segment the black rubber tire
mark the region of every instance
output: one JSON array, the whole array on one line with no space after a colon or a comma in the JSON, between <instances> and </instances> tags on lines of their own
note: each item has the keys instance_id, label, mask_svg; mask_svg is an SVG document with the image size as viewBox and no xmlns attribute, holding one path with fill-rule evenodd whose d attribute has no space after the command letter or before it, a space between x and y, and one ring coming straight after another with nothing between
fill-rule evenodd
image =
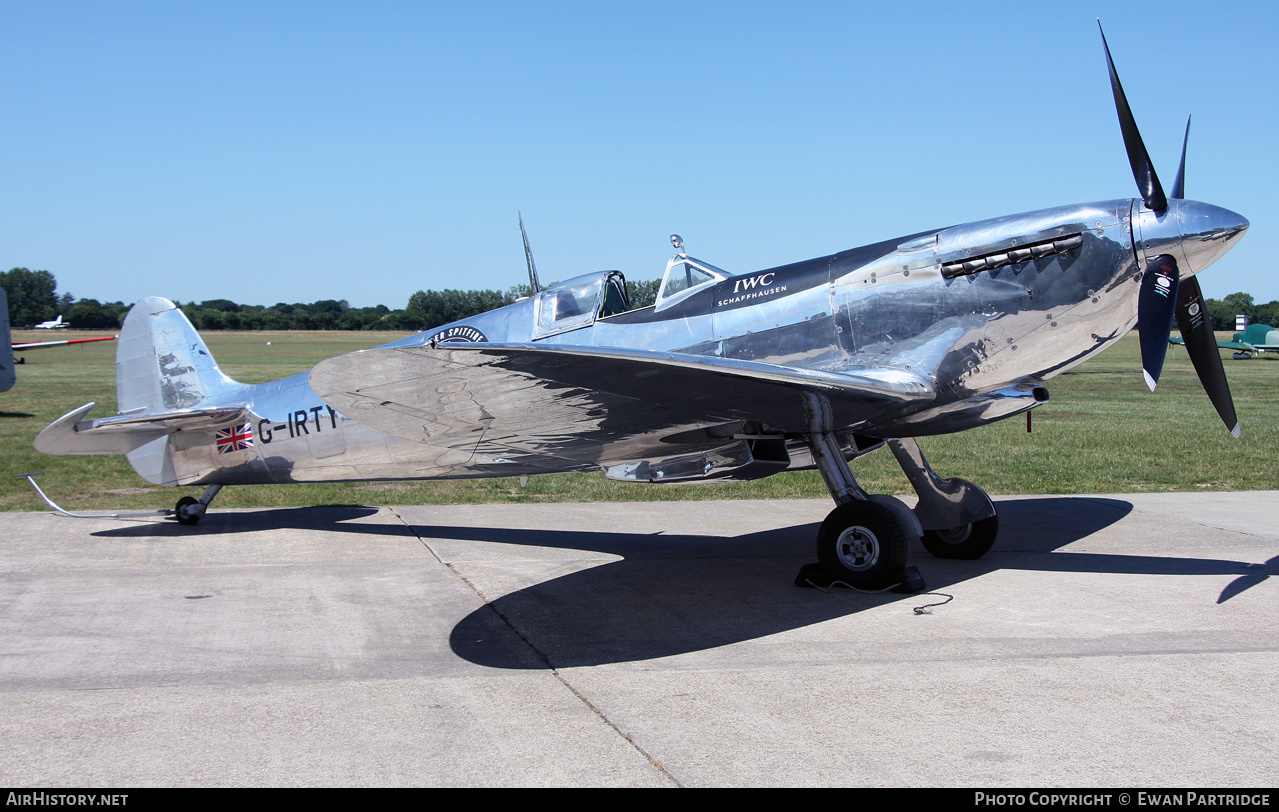
<instances>
[{"instance_id":1,"label":"black rubber tire","mask_svg":"<svg viewBox=\"0 0 1279 812\"><path fill-rule=\"evenodd\" d=\"M185 496L178 500L175 507L175 517L180 524L187 525L194 525L198 523L200 519L200 515L184 515L182 508L200 503L197 499L189 496Z\"/></svg>"},{"instance_id":2,"label":"black rubber tire","mask_svg":"<svg viewBox=\"0 0 1279 812\"><path fill-rule=\"evenodd\" d=\"M906 531L891 510L873 502L857 501L841 505L829 514L819 530L817 545L818 558L831 577L857 589L880 590L893 586L905 564L907 552Z\"/></svg>"},{"instance_id":3,"label":"black rubber tire","mask_svg":"<svg viewBox=\"0 0 1279 812\"><path fill-rule=\"evenodd\" d=\"M945 559L977 560L990 550L996 539L998 531L998 519L996 515L970 524L944 531L925 530L921 540L925 548L935 557Z\"/></svg>"}]
</instances>

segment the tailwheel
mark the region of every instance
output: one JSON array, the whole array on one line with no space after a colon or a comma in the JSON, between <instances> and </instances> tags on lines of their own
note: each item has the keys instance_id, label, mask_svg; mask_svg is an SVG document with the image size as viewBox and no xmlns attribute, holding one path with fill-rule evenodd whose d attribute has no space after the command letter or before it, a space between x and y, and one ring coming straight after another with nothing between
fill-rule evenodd
<instances>
[{"instance_id":1,"label":"tailwheel","mask_svg":"<svg viewBox=\"0 0 1279 812\"><path fill-rule=\"evenodd\" d=\"M980 558L993 547L998 531L998 520L996 515L975 522L946 530L925 530L921 540L927 551L937 558L973 560Z\"/></svg>"},{"instance_id":2,"label":"tailwheel","mask_svg":"<svg viewBox=\"0 0 1279 812\"><path fill-rule=\"evenodd\" d=\"M174 516L178 522L184 525L194 525L198 523L202 514L190 512L189 507L200 504L199 500L190 496L183 496L176 504L174 512Z\"/></svg>"},{"instance_id":3,"label":"tailwheel","mask_svg":"<svg viewBox=\"0 0 1279 812\"><path fill-rule=\"evenodd\" d=\"M818 535L817 552L822 565L833 578L857 589L874 590L884 589L894 585L906 561L907 535L898 518L888 509L876 503L865 501L855 501L841 505L831 512L823 523Z\"/></svg>"},{"instance_id":4,"label":"tailwheel","mask_svg":"<svg viewBox=\"0 0 1279 812\"><path fill-rule=\"evenodd\" d=\"M202 516L206 513L208 506L223 486L215 483L207 488L199 499L188 496L179 499L173 512L174 517L180 523L188 526L197 524Z\"/></svg>"}]
</instances>

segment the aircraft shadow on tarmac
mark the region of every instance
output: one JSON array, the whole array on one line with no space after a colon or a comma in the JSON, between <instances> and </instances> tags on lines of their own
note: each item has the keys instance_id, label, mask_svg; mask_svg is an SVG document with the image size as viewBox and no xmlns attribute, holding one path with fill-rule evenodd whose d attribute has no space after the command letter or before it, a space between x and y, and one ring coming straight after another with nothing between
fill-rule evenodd
<instances>
[{"instance_id":1,"label":"aircraft shadow on tarmac","mask_svg":"<svg viewBox=\"0 0 1279 812\"><path fill-rule=\"evenodd\" d=\"M491 668L530 668L527 656L493 640L494 612L540 652L548 664L556 668L650 659L702 650L815 624L892 602L931 603L933 599L923 595L863 594L839 589L828 595L796 588L791 580L800 565L816 558L812 550L817 525L801 525L730 538L574 531L517 531L501 528L415 526L424 539L450 539L593 551L624 557L512 592L471 613L454 627L449 644L460 657ZM922 571L932 591L1000 569L1070 572L1184 575L1240 575L1217 599L1219 603L1279 572L1279 556L1260 568L1238 561L1140 555L1072 553L1045 555L1112 525L1130 513L1133 505L1120 499L1090 498L1030 498L999 501L1001 534L994 550L980 561L945 561L932 558L917 547L910 558Z\"/></svg>"},{"instance_id":2,"label":"aircraft shadow on tarmac","mask_svg":"<svg viewBox=\"0 0 1279 812\"><path fill-rule=\"evenodd\" d=\"M393 535L412 536L412 531L401 523L377 523L360 521L376 516L381 512L380 508L354 505L273 509L269 510L231 511L212 511L197 525L182 525L171 518L150 517L132 522L125 526L94 532L91 536L103 538L171 538L175 539L277 530L317 530L386 536Z\"/></svg>"},{"instance_id":3,"label":"aircraft shadow on tarmac","mask_svg":"<svg viewBox=\"0 0 1279 812\"><path fill-rule=\"evenodd\" d=\"M803 627L889 603L905 601L912 605L934 602L928 595L864 594L838 589L829 594L794 587L793 579L800 566L815 560L816 523L727 537L650 533L417 525L366 521L382 512L377 508L352 505L211 513L197 526L182 526L172 521L144 521L91 534L99 538L183 538L286 529L377 535L416 535L425 541L450 540L593 552L621 558L592 565L578 557L568 560L586 567L501 596L456 623L449 642L456 655L483 666L517 669L545 666L529 661L527 648L512 646L510 636L495 637L494 613L526 640L555 668L657 658L707 649ZM1066 572L1173 575L1237 575L1216 599L1219 604L1279 573L1279 555L1262 565L1217 559L1056 551L1117 523L1133 510L1127 501L1097 497L1000 499L1000 536L993 550L979 561L949 561L932 558L916 544L909 561L921 570L931 591L1002 569Z\"/></svg>"}]
</instances>

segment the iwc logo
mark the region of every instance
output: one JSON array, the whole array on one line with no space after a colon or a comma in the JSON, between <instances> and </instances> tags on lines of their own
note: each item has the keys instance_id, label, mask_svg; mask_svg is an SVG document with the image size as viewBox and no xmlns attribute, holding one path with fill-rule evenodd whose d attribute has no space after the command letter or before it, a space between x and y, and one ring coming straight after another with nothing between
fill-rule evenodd
<instances>
[{"instance_id":1,"label":"iwc logo","mask_svg":"<svg viewBox=\"0 0 1279 812\"><path fill-rule=\"evenodd\" d=\"M736 280L732 289L725 298L719 300L714 304L718 309L786 292L788 286L775 283L776 273L772 271Z\"/></svg>"},{"instance_id":2,"label":"iwc logo","mask_svg":"<svg viewBox=\"0 0 1279 812\"><path fill-rule=\"evenodd\" d=\"M488 342L487 337L478 329L468 326L453 326L440 331L432 335L429 339L429 343L433 345L449 342Z\"/></svg>"}]
</instances>

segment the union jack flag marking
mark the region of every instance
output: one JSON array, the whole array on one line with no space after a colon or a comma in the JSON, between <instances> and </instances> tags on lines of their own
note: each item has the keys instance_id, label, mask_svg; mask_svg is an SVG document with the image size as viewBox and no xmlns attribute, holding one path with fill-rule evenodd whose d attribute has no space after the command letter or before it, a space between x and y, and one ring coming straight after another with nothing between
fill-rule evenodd
<instances>
[{"instance_id":1,"label":"union jack flag marking","mask_svg":"<svg viewBox=\"0 0 1279 812\"><path fill-rule=\"evenodd\" d=\"M253 441L250 423L240 425L216 431L216 443L219 454L249 449L253 446Z\"/></svg>"}]
</instances>

